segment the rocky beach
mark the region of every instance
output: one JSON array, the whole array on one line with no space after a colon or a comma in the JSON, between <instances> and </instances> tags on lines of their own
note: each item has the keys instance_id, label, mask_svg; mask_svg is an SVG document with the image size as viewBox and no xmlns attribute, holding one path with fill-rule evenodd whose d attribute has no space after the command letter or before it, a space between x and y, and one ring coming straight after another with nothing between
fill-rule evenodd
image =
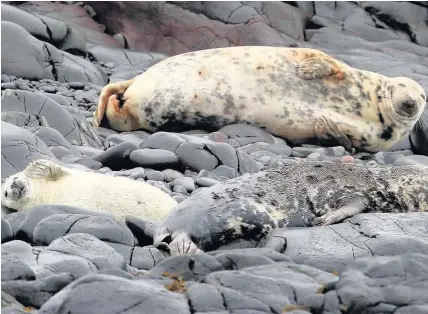
<instances>
[{"instance_id":1,"label":"rocky beach","mask_svg":"<svg viewBox=\"0 0 428 314\"><path fill-rule=\"evenodd\" d=\"M322 1L270 2L148 2L2 1L1 6L1 181L25 169L30 162L40 159L52 160L70 168L143 181L164 191L178 203L191 198L197 206L198 193L228 180L291 164L313 161L358 163L366 167L412 165L428 166L428 106L414 128L389 150L373 153L361 152L351 155L343 146L295 145L254 126L233 123L215 131L197 129L179 133L164 131L152 133L144 130L121 132L93 125L93 116L102 88L108 84L130 79L170 56L210 48L241 46L274 46L318 49L350 66L392 77L405 76L417 81L428 93L428 2L326 2ZM337 224L315 227L292 226L274 229L265 240L252 246L239 242L192 256L170 256L168 250L154 244L151 221L129 215L124 221L117 221L112 216L85 208L61 205L43 205L17 212L2 206L1 235L1 265L2 313L66 313L235 314L294 313L371 313L428 314L428 213L362 213Z\"/></svg>"}]
</instances>

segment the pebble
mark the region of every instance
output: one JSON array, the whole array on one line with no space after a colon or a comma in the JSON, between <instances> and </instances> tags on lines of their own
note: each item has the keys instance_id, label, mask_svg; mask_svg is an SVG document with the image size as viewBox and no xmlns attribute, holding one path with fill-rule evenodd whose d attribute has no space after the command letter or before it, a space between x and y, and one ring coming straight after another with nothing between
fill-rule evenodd
<instances>
[{"instance_id":1,"label":"pebble","mask_svg":"<svg viewBox=\"0 0 428 314\"><path fill-rule=\"evenodd\" d=\"M86 86L81 82L71 82L69 83L68 83L70 88L77 89L82 89Z\"/></svg>"},{"instance_id":2,"label":"pebble","mask_svg":"<svg viewBox=\"0 0 428 314\"><path fill-rule=\"evenodd\" d=\"M177 156L172 152L167 150L159 149L137 149L132 151L130 155L130 160L139 166L146 167L157 167L161 168L170 167L177 167L179 164L179 160Z\"/></svg>"},{"instance_id":3,"label":"pebble","mask_svg":"<svg viewBox=\"0 0 428 314\"><path fill-rule=\"evenodd\" d=\"M209 187L218 183L219 183L219 181L212 178L204 177L200 177L196 179L196 184L199 186L205 187Z\"/></svg>"},{"instance_id":4,"label":"pebble","mask_svg":"<svg viewBox=\"0 0 428 314\"><path fill-rule=\"evenodd\" d=\"M16 82L4 82L6 83L1 83L1 87L2 91L4 89L16 89L17 87L15 83Z\"/></svg>"},{"instance_id":5,"label":"pebble","mask_svg":"<svg viewBox=\"0 0 428 314\"><path fill-rule=\"evenodd\" d=\"M44 91L48 93L56 93L57 89L55 86L47 85L42 85L38 87L40 88L39 89Z\"/></svg>"},{"instance_id":6,"label":"pebble","mask_svg":"<svg viewBox=\"0 0 428 314\"><path fill-rule=\"evenodd\" d=\"M165 177L163 173L160 171L159 171L152 170L147 172L147 180L162 181L164 181Z\"/></svg>"},{"instance_id":7,"label":"pebble","mask_svg":"<svg viewBox=\"0 0 428 314\"><path fill-rule=\"evenodd\" d=\"M207 175L212 178L219 177L223 176L231 179L237 177L238 174L236 170L230 167L224 165L220 165L213 170L209 172L206 173L208 173Z\"/></svg>"},{"instance_id":8,"label":"pebble","mask_svg":"<svg viewBox=\"0 0 428 314\"><path fill-rule=\"evenodd\" d=\"M185 197L184 196L180 194L181 195L176 195L172 196L173 199L178 203L179 203L185 200L187 198Z\"/></svg>"},{"instance_id":9,"label":"pebble","mask_svg":"<svg viewBox=\"0 0 428 314\"><path fill-rule=\"evenodd\" d=\"M182 177L175 179L172 183L172 187L174 187L177 185L179 185L185 188L185 190L191 193L192 192L196 189L195 182L191 177L185 176L186 177Z\"/></svg>"},{"instance_id":10,"label":"pebble","mask_svg":"<svg viewBox=\"0 0 428 314\"><path fill-rule=\"evenodd\" d=\"M171 169L166 169L162 171L164 175L166 183L167 182L171 182L178 178L180 178L184 176L181 172Z\"/></svg>"},{"instance_id":11,"label":"pebble","mask_svg":"<svg viewBox=\"0 0 428 314\"><path fill-rule=\"evenodd\" d=\"M187 193L187 192L186 188L180 185L177 185L173 186L173 190L172 188L173 192L174 192L186 195Z\"/></svg>"},{"instance_id":12,"label":"pebble","mask_svg":"<svg viewBox=\"0 0 428 314\"><path fill-rule=\"evenodd\" d=\"M316 147L313 148L309 147L294 147L292 150L292 156L294 157L298 157L303 158L308 156L313 153L318 153L323 154L329 157L340 157L344 156L346 151L344 147L340 146L335 146L337 147L320 148Z\"/></svg>"}]
</instances>

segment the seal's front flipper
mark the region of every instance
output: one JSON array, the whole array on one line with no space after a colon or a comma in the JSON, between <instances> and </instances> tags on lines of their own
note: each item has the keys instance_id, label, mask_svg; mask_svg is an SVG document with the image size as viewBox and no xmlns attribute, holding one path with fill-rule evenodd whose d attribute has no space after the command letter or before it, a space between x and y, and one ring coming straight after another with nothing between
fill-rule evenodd
<instances>
[{"instance_id":1,"label":"seal's front flipper","mask_svg":"<svg viewBox=\"0 0 428 314\"><path fill-rule=\"evenodd\" d=\"M338 126L340 122L338 123L327 117L323 115L321 117L317 118L314 127L314 131L318 138L321 143L325 143L327 145L340 145L344 147L348 151L352 151L352 142L346 134L342 132Z\"/></svg>"},{"instance_id":2,"label":"seal's front flipper","mask_svg":"<svg viewBox=\"0 0 428 314\"><path fill-rule=\"evenodd\" d=\"M125 81L123 81L106 85L102 90L100 94L99 99L98 105L94 113L94 126L99 127L102 119L107 109L108 101L111 95L123 93L127 90L134 80L136 78Z\"/></svg>"},{"instance_id":3,"label":"seal's front flipper","mask_svg":"<svg viewBox=\"0 0 428 314\"><path fill-rule=\"evenodd\" d=\"M60 166L49 160L41 159L32 162L25 168L24 173L27 177L37 179L41 179L51 181L55 181L68 174L67 172L63 170Z\"/></svg>"},{"instance_id":4,"label":"seal's front flipper","mask_svg":"<svg viewBox=\"0 0 428 314\"><path fill-rule=\"evenodd\" d=\"M304 79L309 80L319 79L324 78L330 76L335 76L339 78L343 78L343 73L337 65L332 61L324 57L312 57L314 58L309 58L303 61L296 65L296 72L298 76Z\"/></svg>"},{"instance_id":5,"label":"seal's front flipper","mask_svg":"<svg viewBox=\"0 0 428 314\"><path fill-rule=\"evenodd\" d=\"M334 211L319 217L315 218L312 222L313 226L324 226L329 225L340 222L345 219L352 217L358 214L363 212L365 207L365 203L362 198L358 198L346 205L341 207Z\"/></svg>"},{"instance_id":6,"label":"seal's front flipper","mask_svg":"<svg viewBox=\"0 0 428 314\"><path fill-rule=\"evenodd\" d=\"M190 255L188 256L194 255L198 253L202 253L203 251L199 249L186 233L182 232L173 237L173 241L169 244L170 252L172 256L177 255Z\"/></svg>"}]
</instances>

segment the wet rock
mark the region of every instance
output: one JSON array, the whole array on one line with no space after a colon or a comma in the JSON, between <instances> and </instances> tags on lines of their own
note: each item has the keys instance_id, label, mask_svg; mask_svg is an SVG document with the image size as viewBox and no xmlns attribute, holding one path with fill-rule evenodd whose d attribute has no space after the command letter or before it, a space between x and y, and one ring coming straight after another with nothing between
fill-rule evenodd
<instances>
[{"instance_id":1,"label":"wet rock","mask_svg":"<svg viewBox=\"0 0 428 314\"><path fill-rule=\"evenodd\" d=\"M146 167L155 168L159 169L160 168L174 168L178 167L179 163L179 158L172 152L167 150L159 149L138 149L131 152L129 157L132 162L139 166Z\"/></svg>"}]
</instances>

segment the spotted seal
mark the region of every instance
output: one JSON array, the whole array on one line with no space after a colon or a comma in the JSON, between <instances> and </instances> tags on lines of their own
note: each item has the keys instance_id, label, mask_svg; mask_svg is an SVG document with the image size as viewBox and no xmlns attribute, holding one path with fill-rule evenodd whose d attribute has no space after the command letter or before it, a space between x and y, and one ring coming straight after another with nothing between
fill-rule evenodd
<instances>
[{"instance_id":1,"label":"spotted seal","mask_svg":"<svg viewBox=\"0 0 428 314\"><path fill-rule=\"evenodd\" d=\"M142 128L151 131L182 131L194 128L216 130L231 123L249 123L264 129L268 132L286 139L295 144L308 143L318 143L374 152L389 148L409 132L421 115L426 101L426 95L422 87L410 78L402 77L391 78L375 73L354 68L342 63L321 51L307 48L261 47L247 47L243 46L202 50L173 56L159 62L140 75L130 80L106 85L101 92L98 105L94 114L94 126L103 125L119 131L129 131Z\"/></svg>"},{"instance_id":2,"label":"spotted seal","mask_svg":"<svg viewBox=\"0 0 428 314\"><path fill-rule=\"evenodd\" d=\"M154 245L169 243L171 254L194 254L200 251L210 251L238 240L248 240L247 245L255 246L275 228L288 227L304 227L328 225L336 223L360 213L377 212L390 213L428 211L428 167L411 165L399 166L369 166L344 162L340 163L332 162L306 161L270 169L253 174L249 174L217 184L193 195L176 206L154 232Z\"/></svg>"},{"instance_id":3,"label":"spotted seal","mask_svg":"<svg viewBox=\"0 0 428 314\"><path fill-rule=\"evenodd\" d=\"M124 177L116 177L91 171L84 171L67 168L49 160L40 159L30 163L24 170L8 177L2 185L2 191L1 204L5 206L19 211L26 210L38 205L67 205L80 207L91 210L96 210L110 213L119 220L124 220L128 215L160 221L164 218L177 203L174 199L159 189L147 183Z\"/></svg>"}]
</instances>

